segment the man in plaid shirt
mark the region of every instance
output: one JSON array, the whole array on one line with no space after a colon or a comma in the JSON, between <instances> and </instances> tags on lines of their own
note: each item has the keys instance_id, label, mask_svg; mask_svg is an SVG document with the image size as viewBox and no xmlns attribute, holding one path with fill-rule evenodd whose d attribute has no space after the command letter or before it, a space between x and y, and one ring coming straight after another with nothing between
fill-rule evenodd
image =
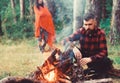
<instances>
[{"instance_id":1,"label":"man in plaid shirt","mask_svg":"<svg viewBox=\"0 0 120 83\"><path fill-rule=\"evenodd\" d=\"M80 60L80 64L84 66L84 65L88 65L88 68L92 68L93 69L97 72L100 73L104 73L109 70L112 66L112 64L111 60L107 57L108 55L107 51L107 47L105 33L103 30L98 27L97 26L96 18L95 18L94 14L90 13L86 13L88 14L85 14L83 22L83 27L82 27L79 29L74 33L64 40L64 42L70 42L79 41L80 47L79 49L75 47L73 49L74 54L77 59L79 58Z\"/></svg>"}]
</instances>

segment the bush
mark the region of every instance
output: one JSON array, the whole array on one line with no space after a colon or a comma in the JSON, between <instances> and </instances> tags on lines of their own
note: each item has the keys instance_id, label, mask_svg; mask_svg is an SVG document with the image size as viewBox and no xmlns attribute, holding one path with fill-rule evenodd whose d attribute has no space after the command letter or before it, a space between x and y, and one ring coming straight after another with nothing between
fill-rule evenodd
<instances>
[{"instance_id":1,"label":"bush","mask_svg":"<svg viewBox=\"0 0 120 83\"><path fill-rule=\"evenodd\" d=\"M33 37L34 32L33 31L33 24L31 23L27 23L24 21L20 22L16 22L18 23L10 25L6 25L6 32L5 33L7 34L7 38L14 39L21 39L26 38Z\"/></svg>"},{"instance_id":2,"label":"bush","mask_svg":"<svg viewBox=\"0 0 120 83\"><path fill-rule=\"evenodd\" d=\"M110 18L106 18L108 19L102 19L100 23L100 27L105 30L106 34L108 35L110 31Z\"/></svg>"}]
</instances>

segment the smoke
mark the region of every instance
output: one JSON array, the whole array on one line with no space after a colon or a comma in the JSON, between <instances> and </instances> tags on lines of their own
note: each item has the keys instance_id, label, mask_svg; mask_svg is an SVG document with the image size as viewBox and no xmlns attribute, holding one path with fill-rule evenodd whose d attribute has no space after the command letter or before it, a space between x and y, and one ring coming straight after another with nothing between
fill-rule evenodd
<instances>
[{"instance_id":1,"label":"smoke","mask_svg":"<svg viewBox=\"0 0 120 83\"><path fill-rule=\"evenodd\" d=\"M60 40L62 40L70 35L73 31L71 28L73 28L71 26L67 26L65 27L61 30L59 34L57 34L56 39L56 40L58 43L62 41Z\"/></svg>"},{"instance_id":2,"label":"smoke","mask_svg":"<svg viewBox=\"0 0 120 83\"><path fill-rule=\"evenodd\" d=\"M57 27L57 29L59 30L58 34L57 32L56 41L59 42L63 39L68 36L72 33L73 23L72 24L73 20L73 0L55 0L56 6L57 8L55 20Z\"/></svg>"}]
</instances>

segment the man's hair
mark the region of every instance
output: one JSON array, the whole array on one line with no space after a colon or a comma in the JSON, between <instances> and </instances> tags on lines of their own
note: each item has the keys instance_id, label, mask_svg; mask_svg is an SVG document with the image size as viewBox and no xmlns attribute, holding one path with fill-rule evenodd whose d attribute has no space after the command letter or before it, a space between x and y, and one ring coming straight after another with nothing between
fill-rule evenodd
<instances>
[{"instance_id":1,"label":"man's hair","mask_svg":"<svg viewBox=\"0 0 120 83\"><path fill-rule=\"evenodd\" d=\"M87 13L85 14L83 19L86 21L90 20L91 19L95 19L95 15L92 13Z\"/></svg>"}]
</instances>

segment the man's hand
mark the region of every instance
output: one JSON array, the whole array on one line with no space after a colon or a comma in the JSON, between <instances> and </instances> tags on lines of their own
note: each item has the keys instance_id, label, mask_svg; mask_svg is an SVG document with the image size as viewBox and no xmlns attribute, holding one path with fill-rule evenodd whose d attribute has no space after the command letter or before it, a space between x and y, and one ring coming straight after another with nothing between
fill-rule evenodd
<instances>
[{"instance_id":1,"label":"man's hand","mask_svg":"<svg viewBox=\"0 0 120 83\"><path fill-rule=\"evenodd\" d=\"M80 65L84 66L85 65L86 65L91 62L92 62L92 59L90 57L82 58L82 55L79 49L75 47L74 46L73 51L75 56L77 60L80 60Z\"/></svg>"},{"instance_id":2,"label":"man's hand","mask_svg":"<svg viewBox=\"0 0 120 83\"><path fill-rule=\"evenodd\" d=\"M88 63L92 62L92 59L88 57L87 58L83 58L80 60L80 64L83 66L88 64Z\"/></svg>"},{"instance_id":3,"label":"man's hand","mask_svg":"<svg viewBox=\"0 0 120 83\"><path fill-rule=\"evenodd\" d=\"M73 49L74 54L76 58L76 59L80 60L82 57L82 55L79 49L75 47Z\"/></svg>"}]
</instances>

